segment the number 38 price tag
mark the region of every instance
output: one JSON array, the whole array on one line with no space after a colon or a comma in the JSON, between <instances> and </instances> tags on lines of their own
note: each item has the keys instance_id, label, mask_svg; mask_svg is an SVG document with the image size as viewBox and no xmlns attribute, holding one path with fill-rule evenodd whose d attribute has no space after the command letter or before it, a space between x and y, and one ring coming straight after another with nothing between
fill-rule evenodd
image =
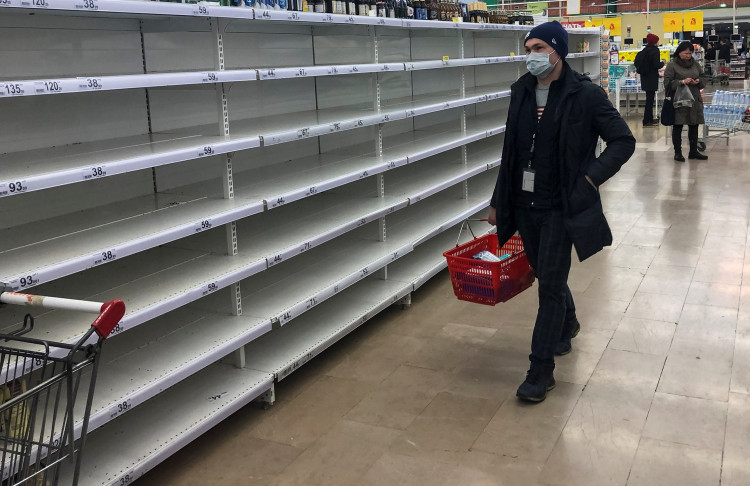
<instances>
[{"instance_id":1,"label":"number 38 price tag","mask_svg":"<svg viewBox=\"0 0 750 486\"><path fill-rule=\"evenodd\" d=\"M95 166L86 168L82 170L82 176L85 181L103 177L107 176L107 170L106 165Z\"/></svg>"},{"instance_id":2,"label":"number 38 price tag","mask_svg":"<svg viewBox=\"0 0 750 486\"><path fill-rule=\"evenodd\" d=\"M105 250L95 253L93 259L93 266L97 266L103 264L108 263L117 259L118 255L117 256L118 251L115 249L108 249L110 250Z\"/></svg>"}]
</instances>

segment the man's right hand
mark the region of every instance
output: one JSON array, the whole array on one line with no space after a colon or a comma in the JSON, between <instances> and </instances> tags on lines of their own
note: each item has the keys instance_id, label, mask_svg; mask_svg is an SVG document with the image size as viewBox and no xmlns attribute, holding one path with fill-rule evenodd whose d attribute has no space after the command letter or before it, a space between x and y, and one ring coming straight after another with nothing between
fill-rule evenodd
<instances>
[{"instance_id":1,"label":"man's right hand","mask_svg":"<svg viewBox=\"0 0 750 486\"><path fill-rule=\"evenodd\" d=\"M496 208L492 207L490 207L490 211L488 215L488 223L494 226L498 225L497 224L496 215Z\"/></svg>"}]
</instances>

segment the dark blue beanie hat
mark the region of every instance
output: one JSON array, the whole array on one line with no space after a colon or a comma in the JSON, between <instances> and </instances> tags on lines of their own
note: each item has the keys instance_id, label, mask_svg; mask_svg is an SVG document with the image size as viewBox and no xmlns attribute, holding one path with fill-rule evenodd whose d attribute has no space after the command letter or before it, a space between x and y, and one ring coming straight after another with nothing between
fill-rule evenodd
<instances>
[{"instance_id":1,"label":"dark blue beanie hat","mask_svg":"<svg viewBox=\"0 0 750 486\"><path fill-rule=\"evenodd\" d=\"M567 32L558 21L551 21L539 25L533 28L525 37L525 41L532 38L540 39L550 45L559 54L561 58L565 58L568 53L568 34Z\"/></svg>"}]
</instances>

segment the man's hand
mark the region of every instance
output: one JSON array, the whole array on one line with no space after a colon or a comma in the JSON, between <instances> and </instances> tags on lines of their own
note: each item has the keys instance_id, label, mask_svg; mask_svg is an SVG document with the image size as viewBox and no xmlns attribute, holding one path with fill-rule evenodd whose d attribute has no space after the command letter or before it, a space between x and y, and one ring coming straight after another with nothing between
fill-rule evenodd
<instances>
[{"instance_id":1,"label":"man's hand","mask_svg":"<svg viewBox=\"0 0 750 486\"><path fill-rule=\"evenodd\" d=\"M488 215L488 223L494 226L498 225L497 224L496 217L496 208L492 207L490 207L490 211Z\"/></svg>"},{"instance_id":2,"label":"man's hand","mask_svg":"<svg viewBox=\"0 0 750 486\"><path fill-rule=\"evenodd\" d=\"M694 78L691 84L695 85L699 84L700 80L699 78L695 78L695 80Z\"/></svg>"},{"instance_id":3,"label":"man's hand","mask_svg":"<svg viewBox=\"0 0 750 486\"><path fill-rule=\"evenodd\" d=\"M694 84L693 81L695 81L691 78L686 78L682 80L682 84Z\"/></svg>"},{"instance_id":4,"label":"man's hand","mask_svg":"<svg viewBox=\"0 0 750 486\"><path fill-rule=\"evenodd\" d=\"M594 189L598 190L598 188L593 182L591 178L587 175L585 175L586 180L589 182Z\"/></svg>"}]
</instances>

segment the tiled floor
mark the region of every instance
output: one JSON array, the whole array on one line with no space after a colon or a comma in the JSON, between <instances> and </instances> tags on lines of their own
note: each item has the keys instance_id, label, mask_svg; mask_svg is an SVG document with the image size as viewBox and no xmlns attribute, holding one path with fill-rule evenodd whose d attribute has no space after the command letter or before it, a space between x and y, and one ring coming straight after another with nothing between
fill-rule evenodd
<instances>
[{"instance_id":1,"label":"tiled floor","mask_svg":"<svg viewBox=\"0 0 750 486\"><path fill-rule=\"evenodd\" d=\"M570 280L583 328L570 355L557 359L557 387L541 405L522 404L514 396L526 370L536 297L533 289L494 309L454 300L446 272L441 274L416 293L411 310L390 309L276 386L277 403L267 411L249 405L140 479L139 484L172 485L522 485L737 486L750 484L750 272L750 135L708 141L708 162L675 163L665 144L663 127L643 130L634 118L630 121L639 142L634 158L601 190L615 244L586 262L573 264Z\"/></svg>"}]
</instances>

